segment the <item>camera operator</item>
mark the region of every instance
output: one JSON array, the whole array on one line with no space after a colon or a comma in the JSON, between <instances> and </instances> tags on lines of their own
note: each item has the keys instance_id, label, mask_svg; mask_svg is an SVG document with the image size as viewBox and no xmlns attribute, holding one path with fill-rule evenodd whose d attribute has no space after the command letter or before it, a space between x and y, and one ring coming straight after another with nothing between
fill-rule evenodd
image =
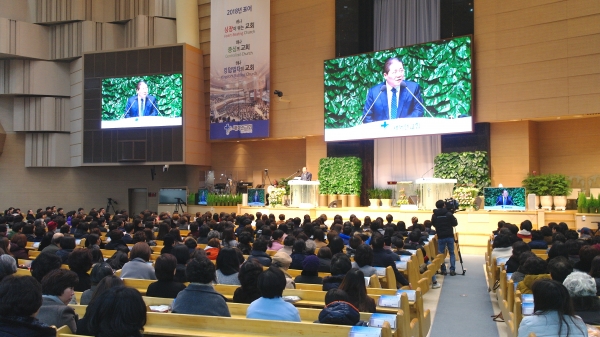
<instances>
[{"instance_id":1,"label":"camera operator","mask_svg":"<svg viewBox=\"0 0 600 337\"><path fill-rule=\"evenodd\" d=\"M432 226L435 227L438 239L438 253L445 254L445 249L447 248L450 255L450 276L456 276L455 267L454 238L453 227L457 226L457 220L451 211L446 208L446 203L442 200L438 200L436 203L436 208L433 212L431 220ZM447 275L445 263L444 262L441 266L442 275Z\"/></svg>"}]
</instances>

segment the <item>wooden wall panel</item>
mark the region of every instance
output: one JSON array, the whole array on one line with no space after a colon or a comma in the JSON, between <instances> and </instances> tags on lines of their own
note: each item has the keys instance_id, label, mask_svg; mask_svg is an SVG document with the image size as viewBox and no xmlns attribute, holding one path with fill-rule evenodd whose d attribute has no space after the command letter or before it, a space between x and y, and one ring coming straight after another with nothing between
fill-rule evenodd
<instances>
[{"instance_id":1,"label":"wooden wall panel","mask_svg":"<svg viewBox=\"0 0 600 337\"><path fill-rule=\"evenodd\" d=\"M598 113L598 107L594 100L600 92L600 1L556 0L521 1L512 0L508 1L475 1L475 77L477 82L476 99L476 121L481 122L496 122L513 120L544 119L565 116Z\"/></svg>"},{"instance_id":2,"label":"wooden wall panel","mask_svg":"<svg viewBox=\"0 0 600 337\"><path fill-rule=\"evenodd\" d=\"M495 123L491 124L491 139L490 143L491 163L491 170L492 186L496 186L500 183L507 187L514 186L521 186L521 182L526 176L530 169L529 162L529 145L530 141L529 132L529 122L510 122L508 123Z\"/></svg>"}]
</instances>

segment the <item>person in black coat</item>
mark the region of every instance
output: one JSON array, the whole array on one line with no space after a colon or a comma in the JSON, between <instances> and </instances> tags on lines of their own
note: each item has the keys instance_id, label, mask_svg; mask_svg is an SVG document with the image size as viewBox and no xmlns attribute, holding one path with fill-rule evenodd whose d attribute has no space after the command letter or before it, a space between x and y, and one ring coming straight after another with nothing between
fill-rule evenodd
<instances>
[{"instance_id":1,"label":"person in black coat","mask_svg":"<svg viewBox=\"0 0 600 337\"><path fill-rule=\"evenodd\" d=\"M257 286L257 281L258 277L263 271L263 266L257 261L247 260L240 268L238 276L241 286L236 289L234 293L233 300L234 303L245 303L249 304L262 296Z\"/></svg>"},{"instance_id":2,"label":"person in black coat","mask_svg":"<svg viewBox=\"0 0 600 337\"><path fill-rule=\"evenodd\" d=\"M409 283L402 273L399 272L396 267L396 261L392 255L388 254L384 248L384 240L382 235L378 233L374 233L371 239L371 244L373 248L373 267L386 267L391 266L393 270L396 277L396 281L404 286L409 285Z\"/></svg>"},{"instance_id":3,"label":"person in black coat","mask_svg":"<svg viewBox=\"0 0 600 337\"><path fill-rule=\"evenodd\" d=\"M70 270L76 273L79 279L79 283L75 286L74 291L83 292L91 288L91 278L88 272L92 266L92 255L90 251L86 248L77 248L79 249L74 249L68 257L67 263Z\"/></svg>"},{"instance_id":4,"label":"person in black coat","mask_svg":"<svg viewBox=\"0 0 600 337\"><path fill-rule=\"evenodd\" d=\"M264 238L260 238L255 241L252 247L251 255L248 257L248 261L257 261L262 265L268 267L271 265L272 260L270 256L266 253L268 242Z\"/></svg>"},{"instance_id":5,"label":"person in black coat","mask_svg":"<svg viewBox=\"0 0 600 337\"><path fill-rule=\"evenodd\" d=\"M531 251L531 250L527 243L522 241L518 241L512 244L512 255L507 261L505 265L506 271L508 273L514 273L519 267L519 258L522 253L527 251Z\"/></svg>"},{"instance_id":6,"label":"person in black coat","mask_svg":"<svg viewBox=\"0 0 600 337\"><path fill-rule=\"evenodd\" d=\"M293 250L291 255L292 261L290 265L290 269L293 269L302 270L303 268L302 264L307 255L306 254L306 245L304 240L300 239L299 239L294 242Z\"/></svg>"},{"instance_id":7,"label":"person in black coat","mask_svg":"<svg viewBox=\"0 0 600 337\"><path fill-rule=\"evenodd\" d=\"M40 283L30 276L23 276L19 277L9 276L4 278L0 284L0 336L13 337L43 337L56 336L56 330L36 319L35 316L42 304L42 292Z\"/></svg>"},{"instance_id":8,"label":"person in black coat","mask_svg":"<svg viewBox=\"0 0 600 337\"><path fill-rule=\"evenodd\" d=\"M325 297L326 306L319 314L319 318L318 322L324 324L350 325L353 326L357 324L360 320L360 314L357 308L350 303L350 299L347 293L343 290L335 288L328 291Z\"/></svg>"},{"instance_id":9,"label":"person in black coat","mask_svg":"<svg viewBox=\"0 0 600 337\"><path fill-rule=\"evenodd\" d=\"M435 229L438 237L438 253L444 254L447 248L450 256L450 275L452 276L456 275L455 268L454 237L454 232L453 234L454 227L458 225L457 220L454 215L445 208L445 202L439 199L436 203L436 208L433 212L431 220L432 225ZM441 271L443 275L446 275L446 267L444 263L441 266Z\"/></svg>"},{"instance_id":10,"label":"person in black coat","mask_svg":"<svg viewBox=\"0 0 600 337\"><path fill-rule=\"evenodd\" d=\"M548 244L545 240L543 235L541 231L537 230L532 230L531 232L531 236L532 236L531 240L528 244L531 249L546 249L548 248Z\"/></svg>"},{"instance_id":11,"label":"person in black coat","mask_svg":"<svg viewBox=\"0 0 600 337\"><path fill-rule=\"evenodd\" d=\"M174 274L177 264L176 258L170 254L163 254L156 259L155 266L155 274L158 281L150 284L147 289L146 296L152 297L169 298L174 299L180 291L186 288L186 287L183 283L174 281Z\"/></svg>"},{"instance_id":12,"label":"person in black coat","mask_svg":"<svg viewBox=\"0 0 600 337\"><path fill-rule=\"evenodd\" d=\"M117 229L115 229L108 233L108 236L111 240L105 247L106 250L118 250L123 247L128 247L122 239L123 237L123 232Z\"/></svg>"},{"instance_id":13,"label":"person in black coat","mask_svg":"<svg viewBox=\"0 0 600 337\"><path fill-rule=\"evenodd\" d=\"M320 262L318 257L314 255L309 255L303 260L302 265L302 271L301 275L297 276L294 280L295 283L316 284L322 284L324 279L318 276L318 270Z\"/></svg>"}]
</instances>

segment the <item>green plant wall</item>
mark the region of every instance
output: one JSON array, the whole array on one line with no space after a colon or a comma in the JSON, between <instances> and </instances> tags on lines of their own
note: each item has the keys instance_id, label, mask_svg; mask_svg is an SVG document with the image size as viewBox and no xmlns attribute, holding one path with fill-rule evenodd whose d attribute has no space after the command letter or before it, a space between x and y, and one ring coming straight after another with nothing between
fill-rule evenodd
<instances>
[{"instance_id":1,"label":"green plant wall","mask_svg":"<svg viewBox=\"0 0 600 337\"><path fill-rule=\"evenodd\" d=\"M467 36L454 39L386 50L378 52L328 60L324 61L324 83L325 129L332 129L356 126L361 119L368 89L375 85L384 81L382 70L386 60L392 57L397 57L402 60L406 73L406 80L417 82L421 87L421 92L424 104L434 117L443 118L453 118L472 115L471 54L471 38Z\"/></svg>"},{"instance_id":2,"label":"green plant wall","mask_svg":"<svg viewBox=\"0 0 600 337\"><path fill-rule=\"evenodd\" d=\"M182 74L173 74L169 75L155 75L115 78L107 78L102 80L102 120L107 121L120 120L125 114L125 109L128 99L136 94L136 87L138 82L142 80L147 83L149 95L155 96L160 115L164 117L181 117L183 104L182 97Z\"/></svg>"},{"instance_id":3,"label":"green plant wall","mask_svg":"<svg viewBox=\"0 0 600 337\"><path fill-rule=\"evenodd\" d=\"M362 180L362 162L360 158L354 157L333 157L331 158L321 158L319 165L319 180L320 184L319 188L320 194L337 194L360 195Z\"/></svg>"},{"instance_id":4,"label":"green plant wall","mask_svg":"<svg viewBox=\"0 0 600 337\"><path fill-rule=\"evenodd\" d=\"M491 182L488 163L487 152L483 151L474 151L476 152L448 153L442 153L436 156L434 163L434 177L446 179L457 179L457 185L461 185L472 186L479 189L479 194L481 194L483 188L490 186Z\"/></svg>"}]
</instances>

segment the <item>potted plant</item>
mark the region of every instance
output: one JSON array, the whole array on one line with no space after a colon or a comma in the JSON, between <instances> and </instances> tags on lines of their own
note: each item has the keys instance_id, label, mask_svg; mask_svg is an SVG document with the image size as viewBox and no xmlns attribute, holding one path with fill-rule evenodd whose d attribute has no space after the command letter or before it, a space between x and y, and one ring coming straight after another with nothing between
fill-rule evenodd
<instances>
[{"instance_id":1,"label":"potted plant","mask_svg":"<svg viewBox=\"0 0 600 337\"><path fill-rule=\"evenodd\" d=\"M540 201L539 182L539 175L536 175L536 171L531 172L533 173L528 174L527 178L522 181L523 186L526 190L527 195L528 194L535 194L535 209L539 208Z\"/></svg>"},{"instance_id":2,"label":"potted plant","mask_svg":"<svg viewBox=\"0 0 600 337\"><path fill-rule=\"evenodd\" d=\"M538 191L540 198L541 208L547 210L551 210L552 208L551 182L551 175L539 175L537 179L538 187Z\"/></svg>"},{"instance_id":3,"label":"potted plant","mask_svg":"<svg viewBox=\"0 0 600 337\"><path fill-rule=\"evenodd\" d=\"M549 175L550 185L550 193L553 197L553 201L555 210L565 210L567 202L567 197L571 192L572 190L569 185L569 182L566 176L562 174L555 174Z\"/></svg>"},{"instance_id":4,"label":"potted plant","mask_svg":"<svg viewBox=\"0 0 600 337\"><path fill-rule=\"evenodd\" d=\"M392 199L392 195L393 193L392 189L381 189L380 191L380 195L382 206L382 208L390 208Z\"/></svg>"},{"instance_id":5,"label":"potted plant","mask_svg":"<svg viewBox=\"0 0 600 337\"><path fill-rule=\"evenodd\" d=\"M272 207L276 207L283 204L283 197L285 194L285 189L283 188L275 188L270 192L269 197L269 205Z\"/></svg>"},{"instance_id":6,"label":"potted plant","mask_svg":"<svg viewBox=\"0 0 600 337\"><path fill-rule=\"evenodd\" d=\"M474 206L474 202L480 190L474 187L462 186L463 187L458 187L454 190L453 197L459 204L460 207L468 208L472 208Z\"/></svg>"},{"instance_id":7,"label":"potted plant","mask_svg":"<svg viewBox=\"0 0 600 337\"><path fill-rule=\"evenodd\" d=\"M379 208L379 203L380 193L379 189L375 188L373 188L366 191L369 199L370 205L369 207L372 208Z\"/></svg>"},{"instance_id":8,"label":"potted plant","mask_svg":"<svg viewBox=\"0 0 600 337\"><path fill-rule=\"evenodd\" d=\"M577 200L578 213L586 213L588 212L587 207L587 199L584 192L580 192Z\"/></svg>"},{"instance_id":9,"label":"potted plant","mask_svg":"<svg viewBox=\"0 0 600 337\"><path fill-rule=\"evenodd\" d=\"M590 194L590 198L587 201L587 213L597 213L599 204L600 206L600 200L596 199L593 194Z\"/></svg>"}]
</instances>

